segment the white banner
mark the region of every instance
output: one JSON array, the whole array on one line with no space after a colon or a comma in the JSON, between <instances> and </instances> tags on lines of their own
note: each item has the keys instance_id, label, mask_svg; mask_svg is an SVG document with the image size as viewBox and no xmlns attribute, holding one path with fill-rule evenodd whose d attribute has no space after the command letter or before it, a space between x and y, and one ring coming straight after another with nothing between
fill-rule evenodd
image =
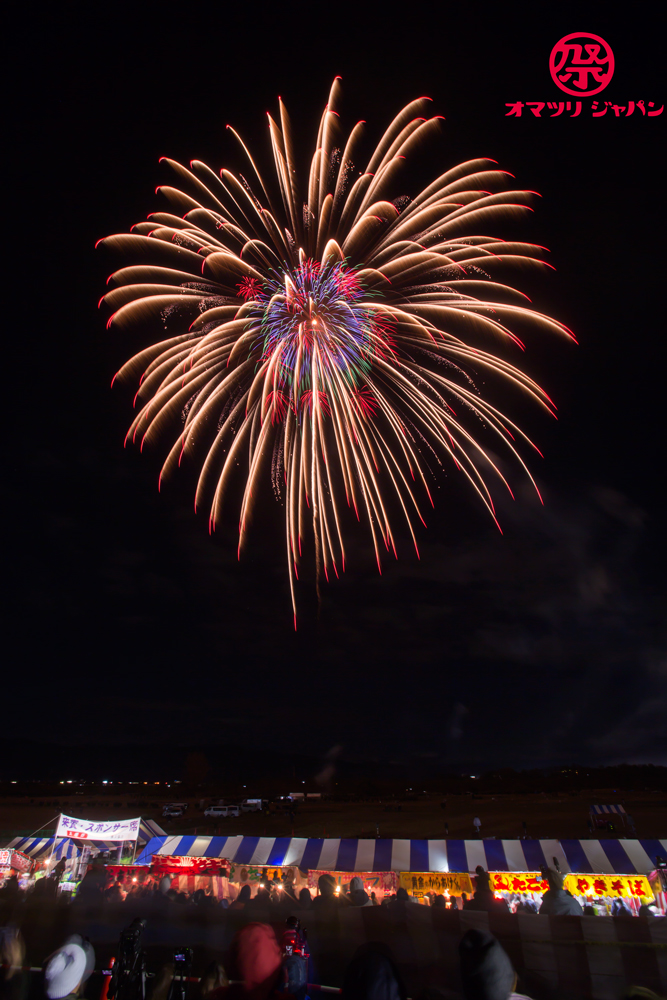
<instances>
[{"instance_id":1,"label":"white banner","mask_svg":"<svg viewBox=\"0 0 667 1000\"><path fill-rule=\"evenodd\" d=\"M80 840L121 842L126 841L135 841L138 836L141 818L119 821L101 822L84 820L66 816L61 814L56 832L56 837L65 837Z\"/></svg>"}]
</instances>

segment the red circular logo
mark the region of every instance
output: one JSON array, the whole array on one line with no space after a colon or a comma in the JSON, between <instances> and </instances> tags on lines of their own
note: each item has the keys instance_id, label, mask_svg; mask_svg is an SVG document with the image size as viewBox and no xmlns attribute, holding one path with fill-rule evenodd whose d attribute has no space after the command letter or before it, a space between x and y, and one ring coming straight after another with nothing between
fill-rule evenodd
<instances>
[{"instance_id":1,"label":"red circular logo","mask_svg":"<svg viewBox=\"0 0 667 1000\"><path fill-rule=\"evenodd\" d=\"M597 94L605 88L611 80L614 72L614 57L610 46L600 36L590 33L576 32L567 35L560 39L553 48L550 55L549 66L552 79L561 90L573 96L591 96Z\"/></svg>"}]
</instances>

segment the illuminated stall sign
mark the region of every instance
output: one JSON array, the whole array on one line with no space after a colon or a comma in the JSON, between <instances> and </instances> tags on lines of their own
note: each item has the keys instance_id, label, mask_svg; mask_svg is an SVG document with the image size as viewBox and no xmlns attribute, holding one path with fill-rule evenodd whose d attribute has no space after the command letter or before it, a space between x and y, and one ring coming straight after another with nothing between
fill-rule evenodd
<instances>
[{"instance_id":1,"label":"illuminated stall sign","mask_svg":"<svg viewBox=\"0 0 667 1000\"><path fill-rule=\"evenodd\" d=\"M565 875L564 888L574 896L639 897L653 895L648 880L645 876L595 875L571 874ZM548 882L538 873L512 873L496 872L490 874L492 890L499 892L524 893L544 893L549 889Z\"/></svg>"},{"instance_id":2,"label":"illuminated stall sign","mask_svg":"<svg viewBox=\"0 0 667 1000\"><path fill-rule=\"evenodd\" d=\"M400 872L400 887L415 897L420 898L429 893L443 894L448 893L452 896L460 896L464 891L468 896L472 895L473 889L470 874L449 872L438 873Z\"/></svg>"},{"instance_id":3,"label":"illuminated stall sign","mask_svg":"<svg viewBox=\"0 0 667 1000\"><path fill-rule=\"evenodd\" d=\"M548 882L538 873L519 873L489 872L493 891L519 893L543 893L549 889Z\"/></svg>"},{"instance_id":4,"label":"illuminated stall sign","mask_svg":"<svg viewBox=\"0 0 667 1000\"><path fill-rule=\"evenodd\" d=\"M193 857L183 856L152 855L151 873L160 875L167 874L191 875L206 874L227 877L229 873L228 864L224 860L217 858Z\"/></svg>"},{"instance_id":5,"label":"illuminated stall sign","mask_svg":"<svg viewBox=\"0 0 667 1000\"><path fill-rule=\"evenodd\" d=\"M299 871L297 867L293 866L278 867L274 866L255 866L231 863L229 880L234 883L242 884L249 883L262 883L266 881L286 881L295 883L299 882Z\"/></svg>"},{"instance_id":6,"label":"illuminated stall sign","mask_svg":"<svg viewBox=\"0 0 667 1000\"><path fill-rule=\"evenodd\" d=\"M2 869L4 874L11 874L10 869L24 873L30 871L32 863L31 859L20 852L13 849L4 849L0 851L0 869Z\"/></svg>"},{"instance_id":7,"label":"illuminated stall sign","mask_svg":"<svg viewBox=\"0 0 667 1000\"><path fill-rule=\"evenodd\" d=\"M647 877L642 875L628 876L610 875L584 875L570 874L565 877L565 888L575 896L585 896L632 897L636 898L645 897L652 898L653 894Z\"/></svg>"},{"instance_id":8,"label":"illuminated stall sign","mask_svg":"<svg viewBox=\"0 0 667 1000\"><path fill-rule=\"evenodd\" d=\"M397 872L342 872L319 870L310 870L308 876L308 887L312 889L318 889L318 881L321 876L326 874L331 876L337 885L343 889L348 886L352 879L356 877L361 878L365 888L371 891L380 891L384 893L394 893L399 886L399 878Z\"/></svg>"}]
</instances>

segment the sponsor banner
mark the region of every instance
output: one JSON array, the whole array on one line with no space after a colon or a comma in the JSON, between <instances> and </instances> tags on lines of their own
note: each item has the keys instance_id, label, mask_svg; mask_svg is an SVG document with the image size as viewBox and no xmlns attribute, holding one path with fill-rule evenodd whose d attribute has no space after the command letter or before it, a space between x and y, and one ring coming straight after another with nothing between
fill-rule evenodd
<instances>
[{"instance_id":1,"label":"sponsor banner","mask_svg":"<svg viewBox=\"0 0 667 1000\"><path fill-rule=\"evenodd\" d=\"M459 896L464 892L470 897L474 891L470 874L449 872L443 873L400 872L400 886L416 898L421 898L426 894L433 892L439 895L448 893L452 896Z\"/></svg>"},{"instance_id":2,"label":"sponsor banner","mask_svg":"<svg viewBox=\"0 0 667 1000\"><path fill-rule=\"evenodd\" d=\"M159 875L168 874L182 874L186 875L205 874L221 875L227 877L229 871L227 863L219 858L212 858L180 856L152 855L151 873Z\"/></svg>"},{"instance_id":3,"label":"sponsor banner","mask_svg":"<svg viewBox=\"0 0 667 1000\"><path fill-rule=\"evenodd\" d=\"M361 878L366 891L379 891L383 893L393 893L399 886L399 877L397 872L342 872L319 870L309 870L308 879L308 887L317 890L318 886L318 879L325 874L332 876L336 884L342 889L348 886L352 879L356 877Z\"/></svg>"},{"instance_id":4,"label":"sponsor banner","mask_svg":"<svg viewBox=\"0 0 667 1000\"><path fill-rule=\"evenodd\" d=\"M140 818L119 821L101 822L85 820L66 816L61 814L56 832L56 837L63 837L80 840L122 842L127 841L135 841L138 837L140 826Z\"/></svg>"}]
</instances>

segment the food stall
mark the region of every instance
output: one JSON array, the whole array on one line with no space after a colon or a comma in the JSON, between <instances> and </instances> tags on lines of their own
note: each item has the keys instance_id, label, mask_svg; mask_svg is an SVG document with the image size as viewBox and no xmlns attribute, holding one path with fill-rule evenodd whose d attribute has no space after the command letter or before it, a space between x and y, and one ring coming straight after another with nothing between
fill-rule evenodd
<instances>
[{"instance_id":1,"label":"food stall","mask_svg":"<svg viewBox=\"0 0 667 1000\"><path fill-rule=\"evenodd\" d=\"M577 898L582 906L589 904L593 906L598 914L611 914L614 899L620 899L636 914L642 902L653 898L654 891L647 877L642 875L569 874L564 876L564 888ZM428 902L428 896L442 894L448 899L455 897L460 901L464 892L469 899L474 892L475 876L467 873L401 872L400 877L400 886L419 902ZM496 896L506 900L511 909L522 900L532 900L539 911L543 895L549 888L546 880L537 872L491 872L489 874L491 888Z\"/></svg>"},{"instance_id":2,"label":"food stall","mask_svg":"<svg viewBox=\"0 0 667 1000\"><path fill-rule=\"evenodd\" d=\"M32 870L33 864L32 860L25 854L13 848L9 848L0 850L0 884L13 875L17 876L20 881L30 876Z\"/></svg>"},{"instance_id":3,"label":"food stall","mask_svg":"<svg viewBox=\"0 0 667 1000\"><path fill-rule=\"evenodd\" d=\"M378 904L383 901L385 894L394 894L399 886L399 873L391 871L387 872L370 872L356 871L348 872L329 870L308 870L307 885L312 895L317 893L319 877L326 874L334 879L337 893L349 891L349 884L353 878L357 877L361 878L365 892L370 896L374 892Z\"/></svg>"}]
</instances>

